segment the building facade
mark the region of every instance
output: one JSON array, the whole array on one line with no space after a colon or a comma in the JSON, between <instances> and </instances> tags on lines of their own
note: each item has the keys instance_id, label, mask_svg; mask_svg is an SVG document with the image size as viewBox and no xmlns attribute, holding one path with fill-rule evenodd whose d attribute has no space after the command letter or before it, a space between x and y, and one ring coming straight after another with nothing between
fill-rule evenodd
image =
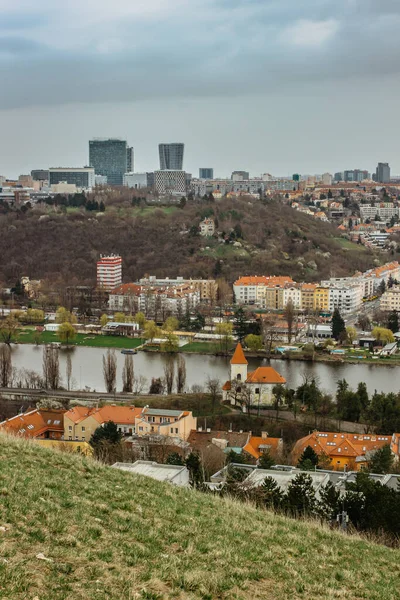
<instances>
[{"instance_id":1,"label":"building facade","mask_svg":"<svg viewBox=\"0 0 400 600\"><path fill-rule=\"evenodd\" d=\"M184 143L160 143L159 147L160 170L182 171L183 167L184 147Z\"/></svg>"},{"instance_id":2,"label":"building facade","mask_svg":"<svg viewBox=\"0 0 400 600\"><path fill-rule=\"evenodd\" d=\"M148 187L148 178L146 172L142 173L128 172L124 174L123 185L130 188L138 189Z\"/></svg>"},{"instance_id":3,"label":"building facade","mask_svg":"<svg viewBox=\"0 0 400 600\"><path fill-rule=\"evenodd\" d=\"M186 195L186 177L185 171L179 170L160 170L154 172L155 183L154 183L156 191L161 195Z\"/></svg>"},{"instance_id":4,"label":"building facade","mask_svg":"<svg viewBox=\"0 0 400 600\"><path fill-rule=\"evenodd\" d=\"M389 183L390 181L390 167L388 163L378 163L376 170L375 179L376 182L381 183Z\"/></svg>"},{"instance_id":5,"label":"building facade","mask_svg":"<svg viewBox=\"0 0 400 600\"><path fill-rule=\"evenodd\" d=\"M94 168L96 175L102 175L107 177L107 183L110 185L123 185L123 175L128 172L128 157L131 162L133 159L132 149L128 148L126 140L116 139L95 139L89 141L89 165Z\"/></svg>"},{"instance_id":6,"label":"building facade","mask_svg":"<svg viewBox=\"0 0 400 600\"><path fill-rule=\"evenodd\" d=\"M199 179L214 179L213 168L199 168Z\"/></svg>"},{"instance_id":7,"label":"building facade","mask_svg":"<svg viewBox=\"0 0 400 600\"><path fill-rule=\"evenodd\" d=\"M396 286L389 289L381 296L380 303L380 309L383 311L387 311L391 312L393 311L400 312L400 287Z\"/></svg>"},{"instance_id":8,"label":"building facade","mask_svg":"<svg viewBox=\"0 0 400 600\"><path fill-rule=\"evenodd\" d=\"M76 188L87 189L92 189L95 185L95 173L94 168L88 167L82 168L49 168L49 186L65 183L76 186Z\"/></svg>"},{"instance_id":9,"label":"building facade","mask_svg":"<svg viewBox=\"0 0 400 600\"><path fill-rule=\"evenodd\" d=\"M97 287L101 288L107 291L113 290L122 283L122 260L121 256L115 255L103 255L97 263Z\"/></svg>"}]
</instances>

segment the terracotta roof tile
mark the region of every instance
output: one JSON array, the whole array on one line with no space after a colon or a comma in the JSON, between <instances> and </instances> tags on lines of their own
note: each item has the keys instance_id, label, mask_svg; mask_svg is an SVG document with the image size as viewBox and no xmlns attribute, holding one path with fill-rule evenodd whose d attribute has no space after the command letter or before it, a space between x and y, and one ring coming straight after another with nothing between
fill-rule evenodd
<instances>
[{"instance_id":1,"label":"terracotta roof tile","mask_svg":"<svg viewBox=\"0 0 400 600\"><path fill-rule=\"evenodd\" d=\"M244 354L243 349L240 343L238 343L232 358L230 362L230 364L243 364L247 365L249 363L246 359Z\"/></svg>"},{"instance_id":2,"label":"terracotta roof tile","mask_svg":"<svg viewBox=\"0 0 400 600\"><path fill-rule=\"evenodd\" d=\"M247 378L246 383L257 383L280 384L285 384L286 382L285 378L280 375L273 367L259 367L254 371L249 373Z\"/></svg>"}]
</instances>

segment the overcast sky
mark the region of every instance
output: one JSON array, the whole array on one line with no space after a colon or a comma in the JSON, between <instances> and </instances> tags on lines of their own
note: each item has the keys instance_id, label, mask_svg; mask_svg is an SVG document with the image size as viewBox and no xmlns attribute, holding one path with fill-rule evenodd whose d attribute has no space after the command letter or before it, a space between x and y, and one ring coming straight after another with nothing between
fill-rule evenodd
<instances>
[{"instance_id":1,"label":"overcast sky","mask_svg":"<svg viewBox=\"0 0 400 600\"><path fill-rule=\"evenodd\" d=\"M0 0L0 174L10 176L49 166L81 166L88 162L88 140L92 137L122 137L135 147L135 171L158 168L158 142L185 142L184 168L196 175L199 167L213 167L216 176L227 176L232 170L247 169L253 176L268 172L278 175L330 172L358 167L374 170L378 161L390 162L393 174L400 174L399 121L400 69L400 0L112 0Z\"/></svg>"}]
</instances>

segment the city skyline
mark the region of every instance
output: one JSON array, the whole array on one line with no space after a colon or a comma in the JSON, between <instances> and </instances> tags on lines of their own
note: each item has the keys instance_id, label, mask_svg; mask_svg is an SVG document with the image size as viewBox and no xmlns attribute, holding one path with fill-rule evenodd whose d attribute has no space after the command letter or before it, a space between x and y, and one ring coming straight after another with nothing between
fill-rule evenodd
<instances>
[{"instance_id":1,"label":"city skyline","mask_svg":"<svg viewBox=\"0 0 400 600\"><path fill-rule=\"evenodd\" d=\"M156 169L158 144L164 140L181 140L186 144L185 169L195 174L203 163L212 165L216 175L221 177L235 170L249 170L253 175L268 171L276 174L333 172L358 166L373 171L379 159L390 163L394 174L400 173L400 161L396 144L398 129L397 108L400 41L396 35L400 19L400 6L392 0L315 1L239 0L148 0L144 3L121 0L115 6L100 0L56 6L48 0L25 0L15 5L9 0L3 0L0 30L0 74L5 84L0 99L0 123L4 142L0 154L1 172L13 177L34 168L54 166L54 157L61 166L87 165L86 141L96 136L128 138L137 151L136 172Z\"/></svg>"}]
</instances>

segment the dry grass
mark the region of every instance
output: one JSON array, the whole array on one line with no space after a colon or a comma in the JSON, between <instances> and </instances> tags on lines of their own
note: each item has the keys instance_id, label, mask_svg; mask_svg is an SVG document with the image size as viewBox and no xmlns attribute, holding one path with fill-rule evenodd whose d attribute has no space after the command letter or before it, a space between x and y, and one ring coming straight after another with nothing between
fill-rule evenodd
<instances>
[{"instance_id":1,"label":"dry grass","mask_svg":"<svg viewBox=\"0 0 400 600\"><path fill-rule=\"evenodd\" d=\"M189 490L179 489L108 468L88 459L39 448L35 444L0 436L0 599L5 600L71 600L196 599L251 600L317 599L387 600L396 598L400 572L400 553L355 537L346 537L315 524L291 520L227 500L223 500ZM41 552L49 561L37 559Z\"/></svg>"}]
</instances>

